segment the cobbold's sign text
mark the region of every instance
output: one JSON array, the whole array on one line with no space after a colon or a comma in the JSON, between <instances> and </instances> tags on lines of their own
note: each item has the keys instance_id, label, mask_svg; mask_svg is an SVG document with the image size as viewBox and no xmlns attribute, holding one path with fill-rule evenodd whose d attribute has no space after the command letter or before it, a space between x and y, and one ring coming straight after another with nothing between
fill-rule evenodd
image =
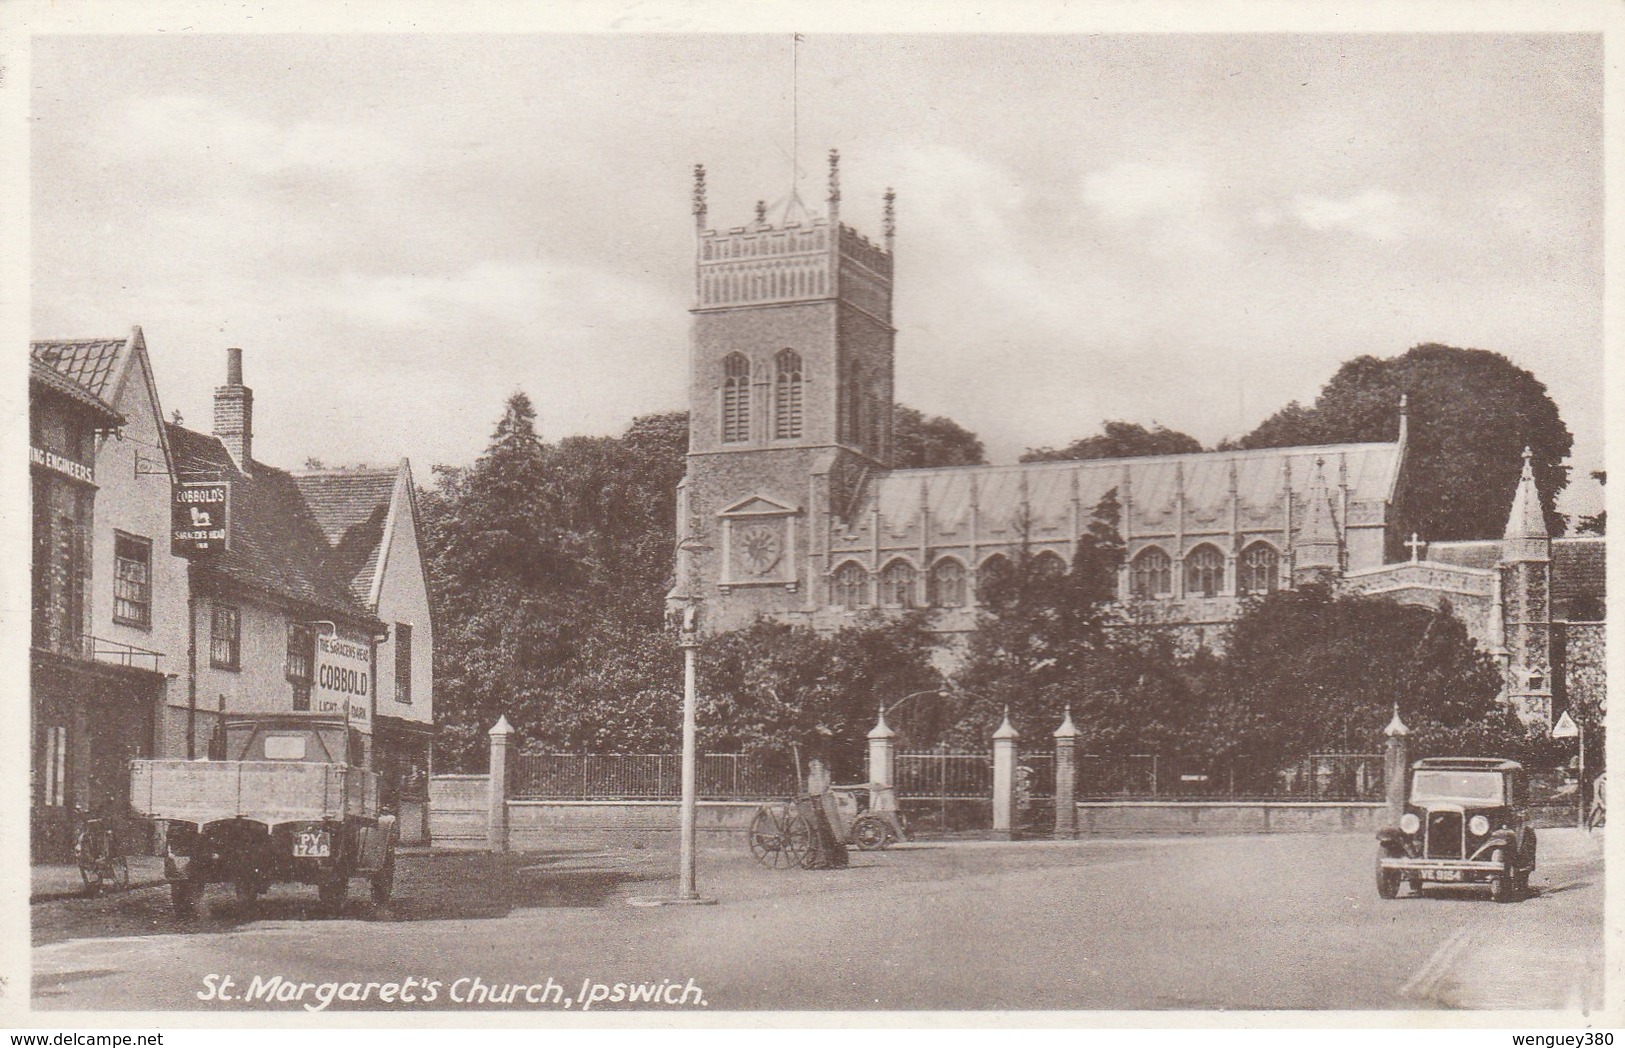
<instances>
[{"instance_id":1,"label":"cobbold's sign text","mask_svg":"<svg viewBox=\"0 0 1625 1048\"><path fill-rule=\"evenodd\" d=\"M315 712L341 715L354 725L364 729L370 727L371 669L371 644L322 634L317 637L315 668L316 675L312 695Z\"/></svg>"},{"instance_id":2,"label":"cobbold's sign text","mask_svg":"<svg viewBox=\"0 0 1625 1048\"><path fill-rule=\"evenodd\" d=\"M200 482L184 482L175 486L172 498L172 551L181 556L227 549L229 537L230 484L225 481L204 481Z\"/></svg>"}]
</instances>

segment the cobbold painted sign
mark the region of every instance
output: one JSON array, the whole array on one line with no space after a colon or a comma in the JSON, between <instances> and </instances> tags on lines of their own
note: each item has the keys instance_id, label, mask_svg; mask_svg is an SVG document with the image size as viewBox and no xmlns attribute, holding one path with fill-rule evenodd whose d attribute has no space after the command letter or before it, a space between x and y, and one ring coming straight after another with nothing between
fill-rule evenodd
<instances>
[{"instance_id":1,"label":"cobbold painted sign","mask_svg":"<svg viewBox=\"0 0 1625 1048\"><path fill-rule=\"evenodd\" d=\"M349 640L339 636L321 635L317 637L315 667L316 676L312 691L313 709L318 713L341 714L354 726L365 731L370 729L372 651L370 642Z\"/></svg>"},{"instance_id":2,"label":"cobbold painted sign","mask_svg":"<svg viewBox=\"0 0 1625 1048\"><path fill-rule=\"evenodd\" d=\"M230 485L227 481L182 482L174 487L172 501L172 551L177 555L185 556L228 549L229 534Z\"/></svg>"}]
</instances>

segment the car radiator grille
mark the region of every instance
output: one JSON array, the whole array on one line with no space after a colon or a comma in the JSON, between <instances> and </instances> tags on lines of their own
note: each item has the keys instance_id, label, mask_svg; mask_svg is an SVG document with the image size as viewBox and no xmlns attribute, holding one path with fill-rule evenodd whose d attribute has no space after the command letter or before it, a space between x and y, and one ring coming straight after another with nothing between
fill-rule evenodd
<instances>
[{"instance_id":1,"label":"car radiator grille","mask_svg":"<svg viewBox=\"0 0 1625 1048\"><path fill-rule=\"evenodd\" d=\"M1430 858L1453 859L1463 858L1463 816L1459 812L1442 811L1430 813L1427 818L1426 856Z\"/></svg>"}]
</instances>

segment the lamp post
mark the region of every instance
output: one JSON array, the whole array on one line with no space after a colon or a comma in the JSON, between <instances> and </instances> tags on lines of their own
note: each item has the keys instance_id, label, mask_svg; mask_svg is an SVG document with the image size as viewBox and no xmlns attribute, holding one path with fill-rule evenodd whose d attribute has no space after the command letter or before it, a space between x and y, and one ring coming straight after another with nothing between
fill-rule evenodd
<instances>
[{"instance_id":1,"label":"lamp post","mask_svg":"<svg viewBox=\"0 0 1625 1048\"><path fill-rule=\"evenodd\" d=\"M700 897L696 885L697 751L697 672L696 655L699 644L700 615L703 598L699 592L697 559L713 549L696 538L688 538L677 547L687 555L688 577L678 623L679 645L684 655L684 683L683 704L678 887L675 896L657 898L639 897L630 900L631 904L639 906L715 904L716 899Z\"/></svg>"}]
</instances>

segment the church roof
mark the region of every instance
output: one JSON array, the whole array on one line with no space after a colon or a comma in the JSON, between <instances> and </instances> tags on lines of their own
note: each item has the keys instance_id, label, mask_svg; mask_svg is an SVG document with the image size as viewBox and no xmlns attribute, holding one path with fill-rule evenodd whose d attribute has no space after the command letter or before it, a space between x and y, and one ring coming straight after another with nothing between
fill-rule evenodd
<instances>
[{"instance_id":1,"label":"church roof","mask_svg":"<svg viewBox=\"0 0 1625 1048\"><path fill-rule=\"evenodd\" d=\"M332 550L329 565L332 571L347 579L350 591L358 600L369 601L393 494L399 473L399 469L350 468L294 473L294 481Z\"/></svg>"},{"instance_id":2,"label":"church roof","mask_svg":"<svg viewBox=\"0 0 1625 1048\"><path fill-rule=\"evenodd\" d=\"M1555 617L1591 618L1600 614L1606 603L1606 539L1602 537L1576 537L1552 539L1551 600ZM1589 609L1589 613L1580 615L1581 609Z\"/></svg>"},{"instance_id":3,"label":"church roof","mask_svg":"<svg viewBox=\"0 0 1625 1048\"><path fill-rule=\"evenodd\" d=\"M1403 446L1395 442L1256 449L1128 458L1037 462L1005 466L965 466L889 471L872 481L859 514L878 508L883 520L897 524L913 521L923 504L929 508L934 523L946 526L968 519L973 499L984 515L1009 515L1025 501L1038 528L1067 523L1074 498L1085 515L1113 488L1120 502L1132 501L1136 511L1173 509L1179 489L1184 491L1187 510L1200 520L1206 513L1216 516L1226 508L1233 483L1241 505L1263 509L1279 503L1283 483L1289 483L1296 498L1307 498L1318 462L1323 462L1327 486L1334 490L1345 475L1352 500L1391 500Z\"/></svg>"},{"instance_id":4,"label":"church roof","mask_svg":"<svg viewBox=\"0 0 1625 1048\"><path fill-rule=\"evenodd\" d=\"M1479 569L1495 569L1501 561L1503 543L1499 540L1469 540L1465 541L1444 541L1428 543L1426 549L1426 560Z\"/></svg>"},{"instance_id":5,"label":"church roof","mask_svg":"<svg viewBox=\"0 0 1625 1048\"><path fill-rule=\"evenodd\" d=\"M196 568L201 574L250 591L261 591L317 608L328 614L370 624L375 620L349 589L350 576L335 570L326 538L315 514L310 510L292 474L253 461L248 474L239 469L219 439L167 423L178 472L223 477L231 482L230 539L228 549L197 559Z\"/></svg>"}]
</instances>

